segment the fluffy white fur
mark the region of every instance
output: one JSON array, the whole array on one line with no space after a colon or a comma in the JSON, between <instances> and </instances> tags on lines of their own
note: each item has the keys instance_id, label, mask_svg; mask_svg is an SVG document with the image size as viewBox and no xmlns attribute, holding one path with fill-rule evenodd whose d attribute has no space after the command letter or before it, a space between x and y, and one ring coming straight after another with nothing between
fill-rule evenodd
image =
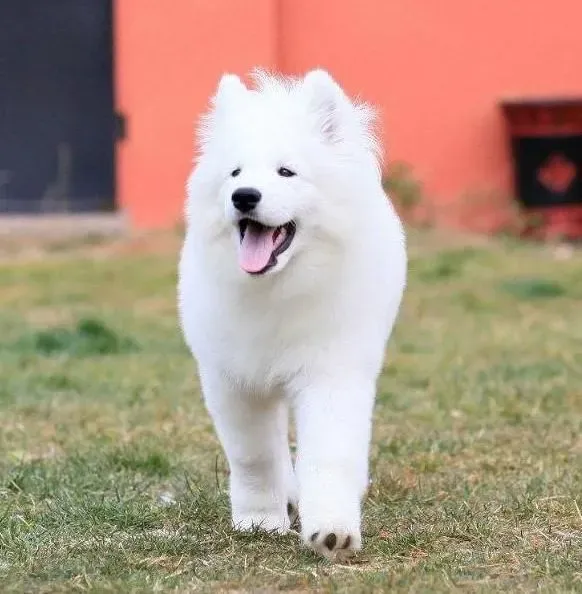
<instances>
[{"instance_id":1,"label":"fluffy white fur","mask_svg":"<svg viewBox=\"0 0 582 594\"><path fill-rule=\"evenodd\" d=\"M248 89L238 77L229 74L222 77L209 114L203 118L200 133L200 153L188 183L187 230L180 263L179 306L184 336L197 362L205 400L229 462L233 527L243 530L259 527L284 533L290 528L289 509L298 510L304 544L332 559L346 557L361 547L361 500L367 487L369 446L377 377L383 364L384 350L400 306L406 278L405 240L401 224L382 188L371 109L350 100L328 73L316 69L301 79L286 79L256 72L254 89ZM263 196L252 216L272 227L294 220L297 235L274 267L262 275L251 275L241 269L237 257L240 213L233 207L232 192L241 187L257 188ZM293 466L288 440L288 410L294 413L297 433L297 458ZM285 178L277 173L280 167L290 168L297 175Z\"/></svg>"}]
</instances>

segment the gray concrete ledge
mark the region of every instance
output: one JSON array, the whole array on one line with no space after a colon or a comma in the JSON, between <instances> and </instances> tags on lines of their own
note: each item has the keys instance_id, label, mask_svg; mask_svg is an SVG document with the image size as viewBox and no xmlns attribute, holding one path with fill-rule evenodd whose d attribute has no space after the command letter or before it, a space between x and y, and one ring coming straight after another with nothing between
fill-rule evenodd
<instances>
[{"instance_id":1,"label":"gray concrete ledge","mask_svg":"<svg viewBox=\"0 0 582 594\"><path fill-rule=\"evenodd\" d=\"M52 214L26 215L0 215L0 238L32 236L41 239L59 239L76 238L88 236L114 236L129 233L130 227L127 219L122 213L96 213L94 214L62 214L56 215Z\"/></svg>"}]
</instances>

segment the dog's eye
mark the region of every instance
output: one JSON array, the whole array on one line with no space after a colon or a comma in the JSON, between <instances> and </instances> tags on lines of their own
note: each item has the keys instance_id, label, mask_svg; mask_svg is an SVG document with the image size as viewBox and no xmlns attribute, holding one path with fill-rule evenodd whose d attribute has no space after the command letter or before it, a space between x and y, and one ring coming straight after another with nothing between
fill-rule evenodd
<instances>
[{"instance_id":1,"label":"dog's eye","mask_svg":"<svg viewBox=\"0 0 582 594\"><path fill-rule=\"evenodd\" d=\"M292 177L296 175L296 173L287 168L283 167L282 167L278 169L278 174L283 177Z\"/></svg>"},{"instance_id":2,"label":"dog's eye","mask_svg":"<svg viewBox=\"0 0 582 594\"><path fill-rule=\"evenodd\" d=\"M231 176L233 177L237 177L241 172L241 168L237 168L231 172Z\"/></svg>"}]
</instances>

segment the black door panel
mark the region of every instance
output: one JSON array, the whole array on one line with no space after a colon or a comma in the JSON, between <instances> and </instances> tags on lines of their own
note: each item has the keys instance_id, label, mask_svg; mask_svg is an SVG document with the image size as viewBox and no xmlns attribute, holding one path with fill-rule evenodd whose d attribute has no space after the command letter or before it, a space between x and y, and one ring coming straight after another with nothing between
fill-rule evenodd
<instances>
[{"instance_id":1,"label":"black door panel","mask_svg":"<svg viewBox=\"0 0 582 594\"><path fill-rule=\"evenodd\" d=\"M93 211L112 209L114 204L114 138L112 0L0 0L0 212Z\"/></svg>"}]
</instances>

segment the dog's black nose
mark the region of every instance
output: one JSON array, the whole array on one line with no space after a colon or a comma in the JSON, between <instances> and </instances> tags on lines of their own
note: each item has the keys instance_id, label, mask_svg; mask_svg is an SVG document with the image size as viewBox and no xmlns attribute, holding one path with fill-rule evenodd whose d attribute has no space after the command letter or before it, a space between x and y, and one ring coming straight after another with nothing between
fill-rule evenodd
<instances>
[{"instance_id":1,"label":"dog's black nose","mask_svg":"<svg viewBox=\"0 0 582 594\"><path fill-rule=\"evenodd\" d=\"M233 204L237 210L243 213L247 213L254 209L261 199L261 193L257 190L253 188L238 188L232 195L232 200Z\"/></svg>"}]
</instances>

